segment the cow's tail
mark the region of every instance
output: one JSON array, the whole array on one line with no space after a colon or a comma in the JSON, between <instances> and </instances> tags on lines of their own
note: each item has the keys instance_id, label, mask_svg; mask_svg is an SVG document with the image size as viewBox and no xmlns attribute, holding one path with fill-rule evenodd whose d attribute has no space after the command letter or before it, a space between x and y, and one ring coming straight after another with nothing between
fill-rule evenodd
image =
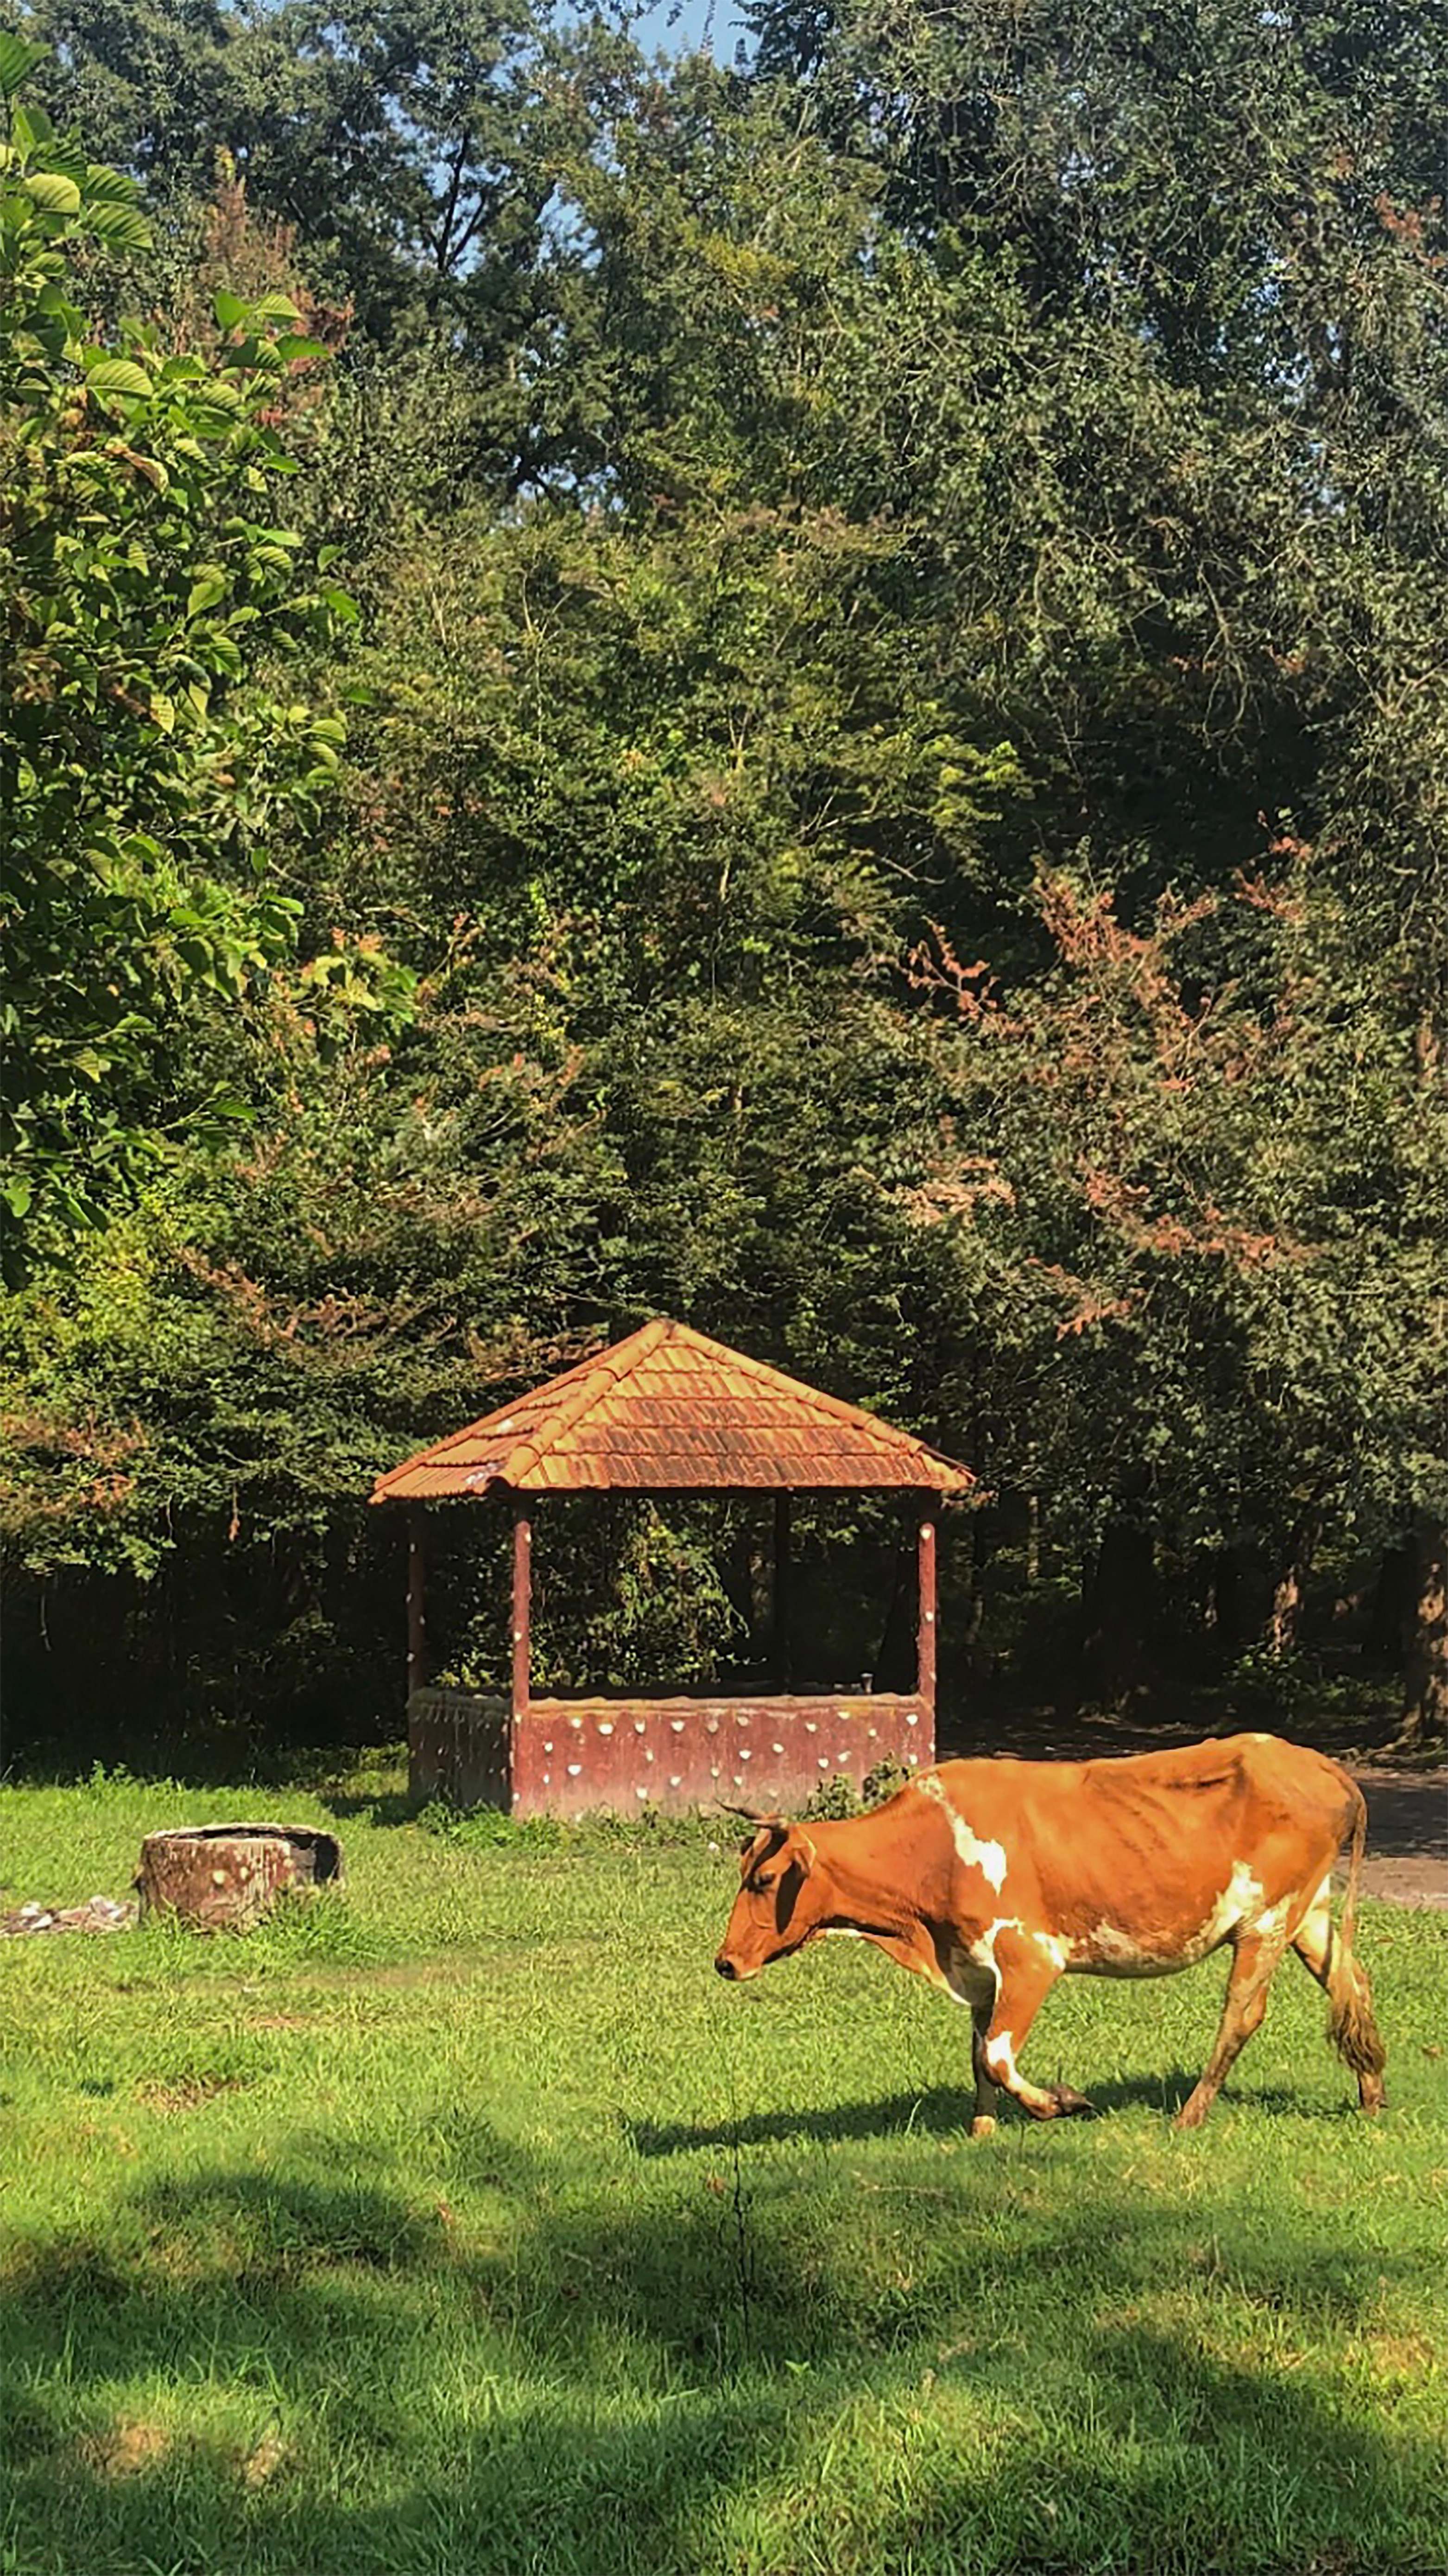
<instances>
[{"instance_id":1,"label":"cow's tail","mask_svg":"<svg viewBox=\"0 0 1448 2576\"><path fill-rule=\"evenodd\" d=\"M1380 2097L1386 2051L1376 2024L1369 1981L1354 1952L1358 1892L1367 1826L1367 1807L1360 1788L1344 1775L1352 1806L1352 1827L1349 1869L1340 1927L1335 1937L1330 1938L1327 1981L1330 2042L1364 2085L1364 2098L1374 2092Z\"/></svg>"}]
</instances>

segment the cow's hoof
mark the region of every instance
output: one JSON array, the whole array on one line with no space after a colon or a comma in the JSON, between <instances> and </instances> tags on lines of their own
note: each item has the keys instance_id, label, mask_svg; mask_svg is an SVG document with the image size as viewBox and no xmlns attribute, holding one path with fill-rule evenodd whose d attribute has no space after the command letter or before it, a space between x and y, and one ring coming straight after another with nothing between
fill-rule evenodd
<instances>
[{"instance_id":1,"label":"cow's hoof","mask_svg":"<svg viewBox=\"0 0 1448 2576\"><path fill-rule=\"evenodd\" d=\"M1090 2099L1065 2086L1058 2086L1052 2089L1057 2116L1095 2116L1096 2107Z\"/></svg>"},{"instance_id":2,"label":"cow's hoof","mask_svg":"<svg viewBox=\"0 0 1448 2576\"><path fill-rule=\"evenodd\" d=\"M981 2140L991 2137L995 2132L997 2123L993 2116L979 2115L972 2119L969 2134L971 2140Z\"/></svg>"},{"instance_id":3,"label":"cow's hoof","mask_svg":"<svg viewBox=\"0 0 1448 2576\"><path fill-rule=\"evenodd\" d=\"M1176 2116L1172 2124L1173 2129L1178 2132L1192 2131L1203 2126L1207 2113L1207 2106L1190 2099Z\"/></svg>"}]
</instances>

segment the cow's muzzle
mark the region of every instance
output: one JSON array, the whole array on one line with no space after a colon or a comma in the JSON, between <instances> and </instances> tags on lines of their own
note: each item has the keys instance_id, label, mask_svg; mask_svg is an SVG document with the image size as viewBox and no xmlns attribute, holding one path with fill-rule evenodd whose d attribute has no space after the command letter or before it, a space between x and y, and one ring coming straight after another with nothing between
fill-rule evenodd
<instances>
[{"instance_id":1,"label":"cow's muzzle","mask_svg":"<svg viewBox=\"0 0 1448 2576\"><path fill-rule=\"evenodd\" d=\"M714 1963L717 1973L726 1980L737 1981L740 1973L733 1961L722 1952L717 1955Z\"/></svg>"}]
</instances>

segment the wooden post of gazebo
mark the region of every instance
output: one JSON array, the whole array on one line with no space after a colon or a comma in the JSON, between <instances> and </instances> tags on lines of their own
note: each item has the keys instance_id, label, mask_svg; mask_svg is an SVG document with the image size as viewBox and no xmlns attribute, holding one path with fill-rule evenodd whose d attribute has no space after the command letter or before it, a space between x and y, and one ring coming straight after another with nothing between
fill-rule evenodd
<instances>
[{"instance_id":1,"label":"wooden post of gazebo","mask_svg":"<svg viewBox=\"0 0 1448 2576\"><path fill-rule=\"evenodd\" d=\"M511 1713L515 1725L528 1715L530 1692L531 1604L531 1524L526 1505L516 1499L513 1508L513 1529L511 1653Z\"/></svg>"},{"instance_id":2,"label":"wooden post of gazebo","mask_svg":"<svg viewBox=\"0 0 1448 2576\"><path fill-rule=\"evenodd\" d=\"M627 1814L723 1801L776 1810L801 1807L836 1775L860 1785L885 1760L915 1771L933 1762L937 1675L935 1512L975 1484L970 1469L865 1412L662 1318L531 1393L432 1445L380 1479L372 1500L409 1505L409 1762L414 1792L530 1813L576 1814L603 1806ZM772 1652L779 1683L772 1693L630 1696L595 1690L568 1697L534 1693L530 1664L532 1498L609 1491L656 1497L773 1496L775 1550ZM876 1692L858 1680L793 1690L798 1651L791 1614L791 1495L889 1493L912 1505L917 1518L918 1618L915 1688ZM420 1506L482 1499L492 1492L508 1497L512 1514L510 1681L507 1696L429 1687Z\"/></svg>"},{"instance_id":3,"label":"wooden post of gazebo","mask_svg":"<svg viewBox=\"0 0 1448 2576\"><path fill-rule=\"evenodd\" d=\"M919 1524L917 1546L918 1579L917 1691L928 1712L933 1737L936 1702L937 1662L936 1530L932 1520L923 1517Z\"/></svg>"},{"instance_id":4,"label":"wooden post of gazebo","mask_svg":"<svg viewBox=\"0 0 1448 2576\"><path fill-rule=\"evenodd\" d=\"M407 1673L409 1694L426 1687L428 1679L423 1521L421 1512L414 1507L407 1514L408 1544L408 1644Z\"/></svg>"}]
</instances>

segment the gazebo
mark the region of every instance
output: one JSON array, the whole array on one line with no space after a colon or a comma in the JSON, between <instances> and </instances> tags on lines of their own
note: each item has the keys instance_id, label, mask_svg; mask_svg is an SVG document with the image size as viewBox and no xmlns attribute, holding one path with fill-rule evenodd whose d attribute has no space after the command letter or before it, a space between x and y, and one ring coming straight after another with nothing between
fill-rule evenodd
<instances>
[{"instance_id":1,"label":"gazebo","mask_svg":"<svg viewBox=\"0 0 1448 2576\"><path fill-rule=\"evenodd\" d=\"M522 1814L678 1809L719 1799L778 1809L802 1804L825 1777L843 1773L859 1786L882 1759L924 1768L934 1759L936 1664L935 1518L939 1505L974 1486L971 1470L882 1421L671 1320L659 1319L530 1393L431 1445L380 1478L371 1501L406 1507L408 1518L408 1721L411 1789L419 1796L444 1794L460 1805L491 1804ZM538 1498L602 1491L695 1498L773 1494L775 1638L787 1635L791 1496L870 1492L899 1495L917 1516L918 1632L914 1690L723 1695L534 1697L529 1683L532 1524ZM435 1506L499 1495L512 1510L512 1670L508 1698L429 1687L425 1595L426 1515Z\"/></svg>"}]
</instances>

